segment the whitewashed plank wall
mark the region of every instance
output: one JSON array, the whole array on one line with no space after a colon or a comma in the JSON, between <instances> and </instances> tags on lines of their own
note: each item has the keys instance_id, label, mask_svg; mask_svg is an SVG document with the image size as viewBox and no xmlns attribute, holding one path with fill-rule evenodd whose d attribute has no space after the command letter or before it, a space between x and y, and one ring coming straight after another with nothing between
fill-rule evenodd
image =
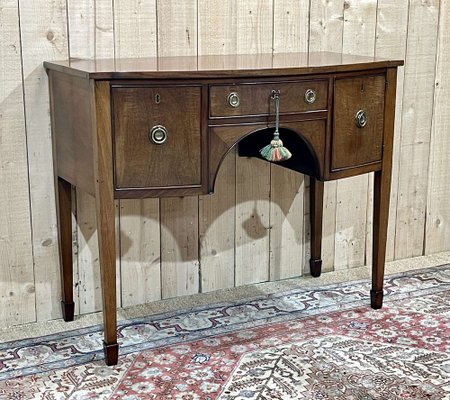
<instances>
[{"instance_id":1,"label":"whitewashed plank wall","mask_svg":"<svg viewBox=\"0 0 450 400\"><path fill-rule=\"evenodd\" d=\"M388 247L388 260L450 250L450 120L449 41L450 6L443 0L138 0L0 0L0 206L0 322L2 326L54 319L60 316L59 301L60 290L47 81L42 61L76 57L93 58L307 51L334 51L404 58L407 65L399 70L394 164ZM119 305L124 307L164 298L214 290L255 282L298 276L307 271L309 252L309 179L257 160L241 159L232 151L222 166L214 195L174 199L124 200L117 202L118 274ZM364 176L326 184L323 247L324 270L352 268L370 263L371 244L372 176ZM93 198L77 191L75 198L74 258L76 306L77 314L99 310L101 303Z\"/></svg>"}]
</instances>

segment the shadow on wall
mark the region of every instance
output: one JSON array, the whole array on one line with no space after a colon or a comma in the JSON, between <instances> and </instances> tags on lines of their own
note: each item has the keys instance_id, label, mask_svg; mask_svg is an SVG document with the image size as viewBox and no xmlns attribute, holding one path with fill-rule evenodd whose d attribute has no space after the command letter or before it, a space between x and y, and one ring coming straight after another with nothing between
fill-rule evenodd
<instances>
[{"instance_id":1,"label":"shadow on wall","mask_svg":"<svg viewBox=\"0 0 450 400\"><path fill-rule=\"evenodd\" d=\"M240 199L239 203L235 202L214 212L216 219L210 223L200 239L201 247L203 239L208 236L208 230L221 231L216 225L223 223L223 219L233 215L236 222L236 215L228 212L239 204L247 204L248 215L240 222L242 229L246 236L243 240L244 244L267 238L272 227L265 224L264 220L268 221L268 216L261 216L260 211L261 207L259 203L268 201L268 197L258 198L250 194ZM290 160L276 164L278 165L305 172L310 172L315 175L319 174L319 166L317 158L306 141L301 135L291 130L280 128L280 134L286 146L292 150L293 155ZM305 181L302 174L296 174L299 178L289 182L290 188L289 195L283 196L273 196L270 200L273 204L265 206L267 210L276 208L276 212L281 215L295 234L295 241L302 246L303 230L303 220L298 220L298 215L293 218L290 214L297 194L302 191ZM239 154L244 157L251 156L260 158L259 149L269 142L273 135L273 128L265 128L250 132L243 136L226 151L219 164L219 175L228 171L221 171L226 158L235 156L235 149L239 146ZM132 260L134 252L129 250L135 245L132 238L128 235L126 230L120 229L120 240L121 256L128 261L144 261L140 259ZM186 230L172 230L162 222L160 229L171 235L174 243L186 243ZM282 248L281 244L282 240L280 234L272 237L271 249L273 260L280 260ZM142 203L139 207L126 207L125 211L121 210L121 218L139 218L142 214L143 208ZM183 261L194 261L198 259L179 247L172 250L178 253L176 259ZM157 209L153 216L151 212L146 214L146 223L157 227L160 222ZM220 251L225 251L235 248L236 241L224 241L220 247ZM87 244L91 237L95 233L95 229L80 229ZM153 261L147 260L145 261L155 263L160 261L160 253L152 255ZM268 161L258 160L262 167ZM155 230L154 235L160 235L160 230ZM220 194L215 193L209 196L216 196ZM277 182L271 184L276 188ZM140 243L139 246L145 246L145 243ZM287 182L279 182L281 186ZM272 242L275 237L277 242ZM138 227L139 223L133 225Z\"/></svg>"},{"instance_id":2,"label":"shadow on wall","mask_svg":"<svg viewBox=\"0 0 450 400\"><path fill-rule=\"evenodd\" d=\"M0 321L6 326L22 323L35 321L35 285L33 272L32 244L30 219L28 170L23 95L23 86L17 83L21 72L5 70L0 85L0 198L1 211L0 216ZM2 59L0 63L4 67Z\"/></svg>"}]
</instances>

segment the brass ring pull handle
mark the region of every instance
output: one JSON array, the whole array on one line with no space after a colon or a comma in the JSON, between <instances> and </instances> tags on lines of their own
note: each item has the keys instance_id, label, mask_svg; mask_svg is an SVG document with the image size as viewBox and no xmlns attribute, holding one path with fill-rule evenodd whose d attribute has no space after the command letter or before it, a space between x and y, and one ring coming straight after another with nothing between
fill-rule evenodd
<instances>
[{"instance_id":1,"label":"brass ring pull handle","mask_svg":"<svg viewBox=\"0 0 450 400\"><path fill-rule=\"evenodd\" d=\"M166 128L164 126L160 125L155 125L151 130L149 134L149 139L155 144L161 145L162 144L167 141L168 132Z\"/></svg>"},{"instance_id":2,"label":"brass ring pull handle","mask_svg":"<svg viewBox=\"0 0 450 400\"><path fill-rule=\"evenodd\" d=\"M316 92L312 89L308 89L305 91L304 98L305 102L308 104L313 104L316 100Z\"/></svg>"},{"instance_id":3,"label":"brass ring pull handle","mask_svg":"<svg viewBox=\"0 0 450 400\"><path fill-rule=\"evenodd\" d=\"M239 106L240 104L240 98L238 94L239 93L233 92L228 95L228 103L231 107L235 108Z\"/></svg>"},{"instance_id":4,"label":"brass ring pull handle","mask_svg":"<svg viewBox=\"0 0 450 400\"><path fill-rule=\"evenodd\" d=\"M363 110L359 110L356 114L355 118L355 122L358 127L358 128L362 128L366 126L367 122L367 115L365 111Z\"/></svg>"}]
</instances>

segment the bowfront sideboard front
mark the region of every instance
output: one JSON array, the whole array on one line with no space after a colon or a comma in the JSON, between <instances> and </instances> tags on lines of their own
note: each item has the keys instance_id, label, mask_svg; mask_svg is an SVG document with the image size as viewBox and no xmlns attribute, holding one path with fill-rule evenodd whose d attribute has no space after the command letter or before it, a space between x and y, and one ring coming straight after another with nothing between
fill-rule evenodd
<instances>
[{"instance_id":1,"label":"bowfront sideboard front","mask_svg":"<svg viewBox=\"0 0 450 400\"><path fill-rule=\"evenodd\" d=\"M240 156L261 158L259 150L271 141L275 124L274 92L279 94L280 137L293 156L279 165L311 176L311 274L318 277L321 272L321 244L324 182L374 171L374 202L371 306L376 309L382 307L385 251L389 204L397 69L404 62L333 53L177 57L140 59L82 60L44 63L49 79L60 239L63 317L67 322L74 319L71 208L71 186L95 196L103 302L105 359L109 366L118 362L116 299L115 199L138 199L152 197L203 195L213 193L217 173L225 156L236 145Z\"/></svg>"}]
</instances>

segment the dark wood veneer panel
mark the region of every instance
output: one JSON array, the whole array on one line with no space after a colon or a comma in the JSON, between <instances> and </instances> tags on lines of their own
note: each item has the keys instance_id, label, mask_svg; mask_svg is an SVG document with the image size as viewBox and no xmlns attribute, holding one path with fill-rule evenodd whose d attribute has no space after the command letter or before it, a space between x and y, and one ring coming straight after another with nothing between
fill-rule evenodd
<instances>
[{"instance_id":1,"label":"dark wood veneer panel","mask_svg":"<svg viewBox=\"0 0 450 400\"><path fill-rule=\"evenodd\" d=\"M114 116L115 172L116 188L140 188L202 185L201 138L201 86L160 86L158 87L116 87L112 89ZM167 128L168 134L166 142L162 144L155 144L149 140L149 133L155 125L162 125ZM155 100L159 95L159 103Z\"/></svg>"},{"instance_id":2,"label":"dark wood veneer panel","mask_svg":"<svg viewBox=\"0 0 450 400\"><path fill-rule=\"evenodd\" d=\"M382 157L382 148L384 116L385 76L381 75L335 79L334 97L333 130L331 156L331 170L333 171L380 161ZM364 110L367 115L367 125L361 129L356 125L355 116L359 110Z\"/></svg>"},{"instance_id":3,"label":"dark wood veneer panel","mask_svg":"<svg viewBox=\"0 0 450 400\"><path fill-rule=\"evenodd\" d=\"M76 77L53 71L49 71L49 82L52 92L51 110L52 114L52 128L55 144L56 174L74 185L89 193L94 195L93 156L93 136L92 113L89 100L93 93L89 80Z\"/></svg>"}]
</instances>

